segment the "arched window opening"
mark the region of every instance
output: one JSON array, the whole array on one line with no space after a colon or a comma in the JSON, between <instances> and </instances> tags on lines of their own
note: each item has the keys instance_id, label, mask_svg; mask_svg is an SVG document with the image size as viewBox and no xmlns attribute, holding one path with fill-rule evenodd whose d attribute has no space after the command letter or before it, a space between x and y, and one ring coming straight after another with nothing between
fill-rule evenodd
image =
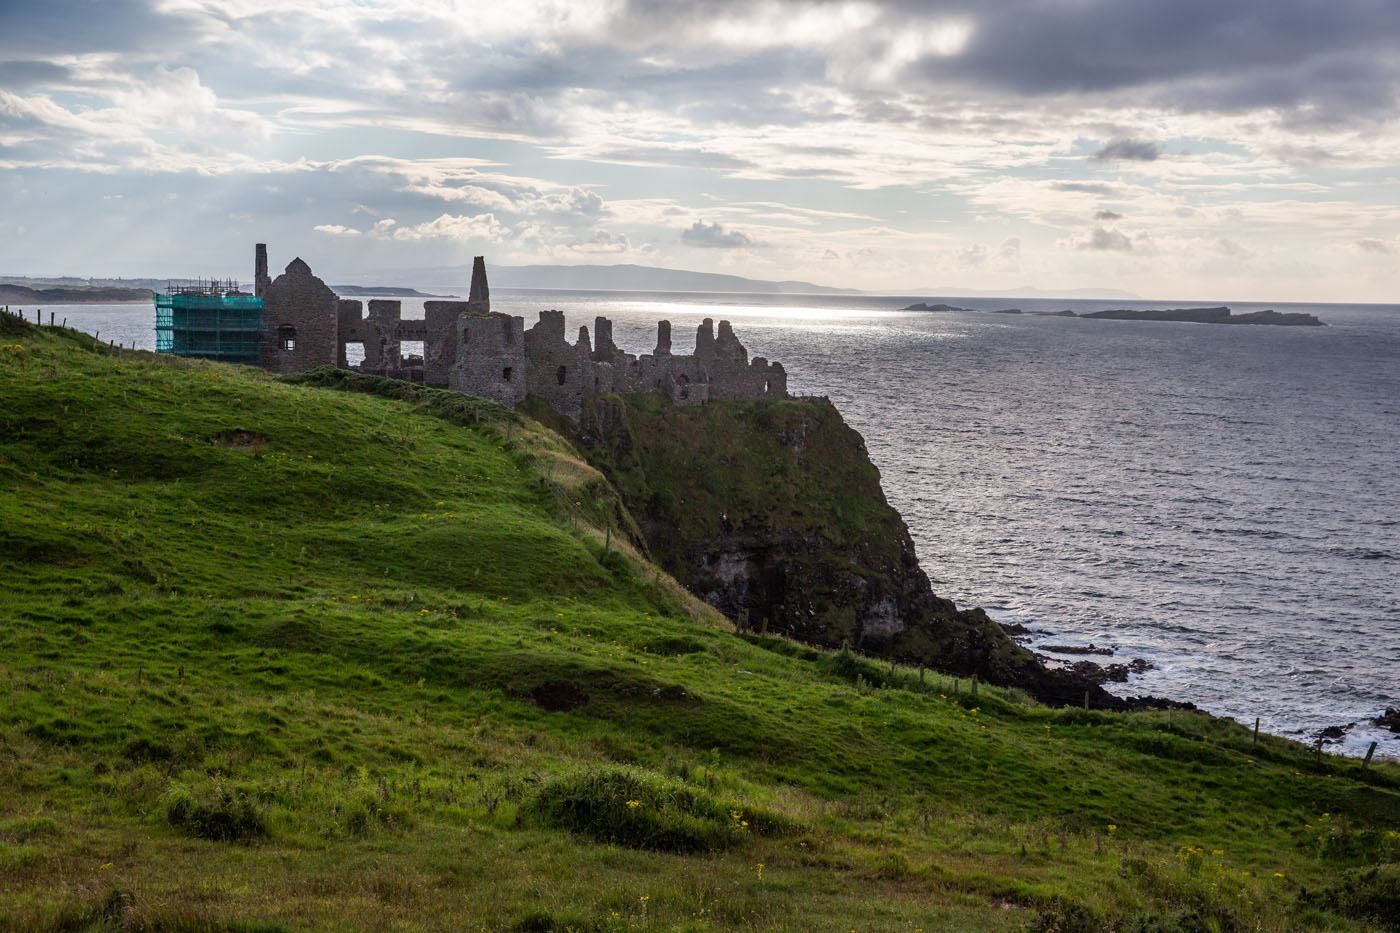
<instances>
[{"instance_id":1,"label":"arched window opening","mask_svg":"<svg viewBox=\"0 0 1400 933\"><path fill-rule=\"evenodd\" d=\"M294 327L290 325L283 325L278 328L278 338L280 349L288 352L296 350L296 331Z\"/></svg>"},{"instance_id":2,"label":"arched window opening","mask_svg":"<svg viewBox=\"0 0 1400 933\"><path fill-rule=\"evenodd\" d=\"M561 386L565 385L567 377L567 366L559 366L556 373L556 377L558 385Z\"/></svg>"}]
</instances>

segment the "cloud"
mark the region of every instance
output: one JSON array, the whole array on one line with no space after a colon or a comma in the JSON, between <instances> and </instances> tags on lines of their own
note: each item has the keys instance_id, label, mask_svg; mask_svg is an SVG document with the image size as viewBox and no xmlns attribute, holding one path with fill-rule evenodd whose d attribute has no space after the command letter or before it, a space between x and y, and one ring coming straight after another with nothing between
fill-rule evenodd
<instances>
[{"instance_id":1,"label":"cloud","mask_svg":"<svg viewBox=\"0 0 1400 933\"><path fill-rule=\"evenodd\" d=\"M363 232L357 229L337 224L322 224L312 227L316 231L330 236L339 237L360 237Z\"/></svg>"},{"instance_id":2,"label":"cloud","mask_svg":"<svg viewBox=\"0 0 1400 933\"><path fill-rule=\"evenodd\" d=\"M625 253L632 247L627 235L616 234L603 230L598 230L590 237L584 240L570 244L570 249L577 252L596 254L610 254Z\"/></svg>"},{"instance_id":3,"label":"cloud","mask_svg":"<svg viewBox=\"0 0 1400 933\"><path fill-rule=\"evenodd\" d=\"M1084 182L1056 182L1051 185L1052 189L1058 191L1078 193L1109 197L1118 196L1118 189L1108 184Z\"/></svg>"},{"instance_id":4,"label":"cloud","mask_svg":"<svg viewBox=\"0 0 1400 933\"><path fill-rule=\"evenodd\" d=\"M1130 238L1119 231L1096 227L1088 238L1079 242L1076 247L1081 250L1128 252L1133 250L1133 244Z\"/></svg>"},{"instance_id":5,"label":"cloud","mask_svg":"<svg viewBox=\"0 0 1400 933\"><path fill-rule=\"evenodd\" d=\"M410 226L399 226L382 222L375 227L377 235L403 241L411 241L435 239L468 240L499 242L508 238L509 230L499 223L491 213L475 216L454 215L444 213L433 220Z\"/></svg>"},{"instance_id":6,"label":"cloud","mask_svg":"<svg viewBox=\"0 0 1400 933\"><path fill-rule=\"evenodd\" d=\"M1095 220L1103 222L1115 222L1124 219L1124 215L1120 213L1110 210L1104 209L1098 211L1093 215Z\"/></svg>"},{"instance_id":7,"label":"cloud","mask_svg":"<svg viewBox=\"0 0 1400 933\"><path fill-rule=\"evenodd\" d=\"M1375 238L1364 238L1356 241L1356 247L1363 252L1380 255L1395 255L1400 249L1395 242L1391 242Z\"/></svg>"},{"instance_id":8,"label":"cloud","mask_svg":"<svg viewBox=\"0 0 1400 933\"><path fill-rule=\"evenodd\" d=\"M725 230L719 223L707 224L700 220L696 220L691 227L681 232L681 240L689 245L704 248L732 249L749 248L760 245L751 236L736 230Z\"/></svg>"},{"instance_id":9,"label":"cloud","mask_svg":"<svg viewBox=\"0 0 1400 933\"><path fill-rule=\"evenodd\" d=\"M1106 144L1094 153L1091 158L1096 161L1134 161L1149 162L1157 160L1163 154L1160 147L1156 142L1123 138L1114 140Z\"/></svg>"}]
</instances>

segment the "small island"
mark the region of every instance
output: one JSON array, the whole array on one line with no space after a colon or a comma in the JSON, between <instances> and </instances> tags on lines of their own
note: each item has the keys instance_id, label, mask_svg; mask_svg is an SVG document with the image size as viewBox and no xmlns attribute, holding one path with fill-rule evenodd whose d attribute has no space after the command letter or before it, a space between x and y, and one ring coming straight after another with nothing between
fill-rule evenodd
<instances>
[{"instance_id":1,"label":"small island","mask_svg":"<svg viewBox=\"0 0 1400 933\"><path fill-rule=\"evenodd\" d=\"M1017 308L979 312L946 304L929 304L921 302L910 305L900 310L936 313L954 313L1030 314L1034 315L1105 320L1138 320L1142 321L1319 327L1327 325L1313 314L1298 312L1280 312L1268 310L1236 314L1227 306L1195 308L1134 310L1130 309L1117 309L1080 313L1067 309L1055 312L1045 311L1025 311Z\"/></svg>"},{"instance_id":2,"label":"small island","mask_svg":"<svg viewBox=\"0 0 1400 933\"><path fill-rule=\"evenodd\" d=\"M1089 319L1161 321L1218 324L1240 324L1294 326L1326 326L1323 322L1313 315L1306 313L1283 313L1272 310L1265 310L1235 315L1226 305L1217 307L1155 310L1139 310L1121 309L1100 311L1082 314L1077 317Z\"/></svg>"},{"instance_id":3,"label":"small island","mask_svg":"<svg viewBox=\"0 0 1400 933\"><path fill-rule=\"evenodd\" d=\"M958 312L971 313L972 309L962 308L945 304L930 304L919 302L910 305L902 309L904 311L913 311L939 313L949 313Z\"/></svg>"}]
</instances>

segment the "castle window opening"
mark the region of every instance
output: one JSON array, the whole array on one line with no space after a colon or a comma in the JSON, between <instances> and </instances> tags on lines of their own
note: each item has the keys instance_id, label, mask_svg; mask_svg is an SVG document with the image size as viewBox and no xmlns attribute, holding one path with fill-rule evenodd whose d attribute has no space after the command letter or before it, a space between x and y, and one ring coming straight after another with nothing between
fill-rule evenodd
<instances>
[{"instance_id":1,"label":"castle window opening","mask_svg":"<svg viewBox=\"0 0 1400 933\"><path fill-rule=\"evenodd\" d=\"M771 380L765 380L764 384L763 389L764 394L770 394L772 390Z\"/></svg>"},{"instance_id":2,"label":"castle window opening","mask_svg":"<svg viewBox=\"0 0 1400 933\"><path fill-rule=\"evenodd\" d=\"M281 350L290 352L296 350L296 328L290 325L281 325L278 330L278 335L279 345Z\"/></svg>"},{"instance_id":3,"label":"castle window opening","mask_svg":"<svg viewBox=\"0 0 1400 933\"><path fill-rule=\"evenodd\" d=\"M502 371L502 379L506 382L510 382L512 378L513 368L511 367L505 367Z\"/></svg>"},{"instance_id":4,"label":"castle window opening","mask_svg":"<svg viewBox=\"0 0 1400 933\"><path fill-rule=\"evenodd\" d=\"M567 377L567 366L559 366L556 375L558 385L562 386L565 385Z\"/></svg>"}]
</instances>

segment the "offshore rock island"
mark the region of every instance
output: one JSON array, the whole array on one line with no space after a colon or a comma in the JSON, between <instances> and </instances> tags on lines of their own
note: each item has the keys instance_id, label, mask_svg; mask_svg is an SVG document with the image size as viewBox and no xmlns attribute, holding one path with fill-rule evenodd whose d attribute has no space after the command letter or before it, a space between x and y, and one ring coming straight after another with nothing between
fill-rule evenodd
<instances>
[{"instance_id":1,"label":"offshore rock island","mask_svg":"<svg viewBox=\"0 0 1400 933\"><path fill-rule=\"evenodd\" d=\"M1085 319L1200 323L1234 325L1327 326L1311 313L1265 310L1236 314L1227 306L1212 307L1150 310L1117 309L1080 313L1067 309L1056 312L1034 311L1028 313L1041 316L1070 317ZM900 310L931 313L976 313L1021 314L1021 309L1009 309L981 312L949 305L918 302L905 307Z\"/></svg>"},{"instance_id":2,"label":"offshore rock island","mask_svg":"<svg viewBox=\"0 0 1400 933\"><path fill-rule=\"evenodd\" d=\"M1264 310L1235 315L1229 307L1217 307L1157 310L1138 310L1118 309L1079 314L1078 317L1086 319L1159 321L1174 322L1219 324L1298 326L1326 326L1313 314L1299 312L1283 313L1272 310Z\"/></svg>"}]
</instances>

